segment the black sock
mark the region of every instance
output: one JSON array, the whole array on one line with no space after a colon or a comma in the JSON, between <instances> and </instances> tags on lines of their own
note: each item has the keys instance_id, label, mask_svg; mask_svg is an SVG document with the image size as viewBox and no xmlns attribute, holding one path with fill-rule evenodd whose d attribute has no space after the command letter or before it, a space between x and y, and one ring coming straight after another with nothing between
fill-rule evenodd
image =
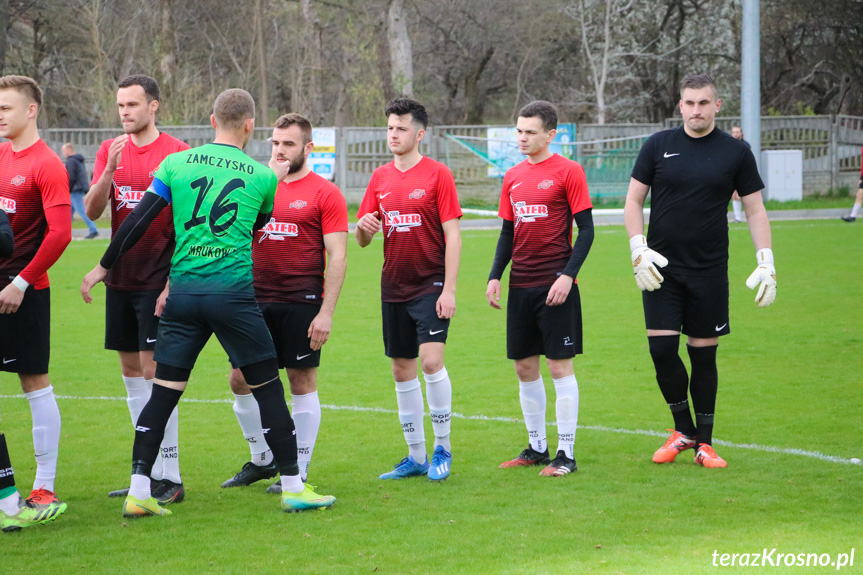
<instances>
[{"instance_id":1,"label":"black sock","mask_svg":"<svg viewBox=\"0 0 863 575\"><path fill-rule=\"evenodd\" d=\"M689 379L685 366L678 353L679 343L679 335L655 336L648 337L650 353L654 363L657 382L673 416L675 430L689 437L695 436L696 430L690 411L687 391Z\"/></svg>"},{"instance_id":2,"label":"black sock","mask_svg":"<svg viewBox=\"0 0 863 575\"><path fill-rule=\"evenodd\" d=\"M259 387L252 388L252 392L259 405L262 427L269 430L267 434L267 443L272 451L280 475L299 475L299 468L297 458L297 444L294 423L285 400L283 384L277 376L276 379Z\"/></svg>"},{"instance_id":3,"label":"black sock","mask_svg":"<svg viewBox=\"0 0 863 575\"><path fill-rule=\"evenodd\" d=\"M149 477L160 450L160 445L163 439L166 425L183 392L162 386L154 383L151 396L138 418L133 449L133 460L132 473Z\"/></svg>"},{"instance_id":4,"label":"black sock","mask_svg":"<svg viewBox=\"0 0 863 575\"><path fill-rule=\"evenodd\" d=\"M0 433L0 492L4 489L15 487L14 474L9 455L4 433Z\"/></svg>"},{"instance_id":5,"label":"black sock","mask_svg":"<svg viewBox=\"0 0 863 575\"><path fill-rule=\"evenodd\" d=\"M716 361L717 346L699 347L686 346L691 362L691 369L690 392L692 397L697 429L697 439L699 443L711 444L714 421L714 415L718 384L718 375Z\"/></svg>"}]
</instances>

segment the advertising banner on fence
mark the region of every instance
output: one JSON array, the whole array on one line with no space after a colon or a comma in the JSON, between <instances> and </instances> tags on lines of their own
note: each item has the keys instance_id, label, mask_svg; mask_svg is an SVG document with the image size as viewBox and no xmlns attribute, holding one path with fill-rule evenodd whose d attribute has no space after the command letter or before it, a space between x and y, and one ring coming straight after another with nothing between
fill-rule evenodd
<instances>
[{"instance_id":1,"label":"advertising banner on fence","mask_svg":"<svg viewBox=\"0 0 863 575\"><path fill-rule=\"evenodd\" d=\"M336 128L313 128L313 141L315 145L313 152L309 155L308 162L313 172L333 182L334 177L336 158Z\"/></svg>"}]
</instances>

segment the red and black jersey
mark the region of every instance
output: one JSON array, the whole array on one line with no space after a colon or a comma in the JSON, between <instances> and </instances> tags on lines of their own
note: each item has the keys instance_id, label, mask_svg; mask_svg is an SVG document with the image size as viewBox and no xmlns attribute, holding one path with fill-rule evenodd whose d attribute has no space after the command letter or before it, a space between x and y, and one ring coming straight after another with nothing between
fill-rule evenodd
<instances>
[{"instance_id":1,"label":"red and black jersey","mask_svg":"<svg viewBox=\"0 0 863 575\"><path fill-rule=\"evenodd\" d=\"M70 205L69 181L65 166L55 152L41 140L23 150L14 152L10 141L0 144L0 207L6 211L14 236L14 251L11 258L0 260L0 286L5 286L26 268L41 247L48 228L44 210L55 206ZM24 277L36 290L50 286L46 270L38 270L35 277ZM67 237L63 247L69 242Z\"/></svg>"},{"instance_id":2,"label":"red and black jersey","mask_svg":"<svg viewBox=\"0 0 863 575\"><path fill-rule=\"evenodd\" d=\"M572 237L573 215L584 210L592 208L584 170L578 163L555 154L549 158L533 165L526 159L506 172L503 182L499 211L499 217L514 222L514 230L510 286L520 288L552 285L566 266L572 251Z\"/></svg>"},{"instance_id":3,"label":"red and black jersey","mask_svg":"<svg viewBox=\"0 0 863 575\"><path fill-rule=\"evenodd\" d=\"M160 212L140 241L123 256L108 272L104 282L109 288L127 291L140 291L164 288L169 273L175 242L171 208L169 206ZM150 185L157 168L167 155L190 148L187 144L165 133L161 133L155 141L145 146L138 147L129 139L124 148L112 181L110 195L112 237L126 217L136 206ZM97 152L92 183L98 181L106 166L111 139L104 141Z\"/></svg>"},{"instance_id":4,"label":"red and black jersey","mask_svg":"<svg viewBox=\"0 0 863 575\"><path fill-rule=\"evenodd\" d=\"M252 251L254 284L256 299L263 302L277 302L321 304L324 290L325 248L323 236L332 233L349 231L346 201L339 189L333 184L315 173L311 172L298 181L280 183L276 192L272 216L268 224L254 233Z\"/></svg>"},{"instance_id":5,"label":"red and black jersey","mask_svg":"<svg viewBox=\"0 0 863 575\"><path fill-rule=\"evenodd\" d=\"M384 243L384 262L381 281L381 293L383 302L405 302L427 294L442 292L445 278L445 238L442 223L462 216L453 176L445 165L424 156L418 164L405 172L398 170L393 162L380 167L373 173L358 212L358 218L378 210L383 225Z\"/></svg>"}]
</instances>

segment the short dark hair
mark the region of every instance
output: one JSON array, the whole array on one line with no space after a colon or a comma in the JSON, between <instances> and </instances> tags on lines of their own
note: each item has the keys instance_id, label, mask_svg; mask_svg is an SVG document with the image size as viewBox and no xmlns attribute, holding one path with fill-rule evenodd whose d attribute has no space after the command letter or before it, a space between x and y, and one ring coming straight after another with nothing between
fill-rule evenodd
<instances>
[{"instance_id":1,"label":"short dark hair","mask_svg":"<svg viewBox=\"0 0 863 575\"><path fill-rule=\"evenodd\" d=\"M289 113L283 115L277 119L273 127L277 129L286 129L293 125L297 125L300 129L303 135L303 145L305 145L312 141L312 125L310 121L299 113Z\"/></svg>"},{"instance_id":2,"label":"short dark hair","mask_svg":"<svg viewBox=\"0 0 863 575\"><path fill-rule=\"evenodd\" d=\"M247 119L253 119L255 116L255 102L251 95L246 91L242 89L228 89L219 94L216 99L214 104L213 113L216 119L217 126L224 129L233 130L239 129Z\"/></svg>"},{"instance_id":3,"label":"short dark hair","mask_svg":"<svg viewBox=\"0 0 863 575\"><path fill-rule=\"evenodd\" d=\"M558 117L556 107L548 101L536 100L524 106L519 112L518 116L527 118L538 117L541 119L543 128L546 132L557 129Z\"/></svg>"},{"instance_id":4,"label":"short dark hair","mask_svg":"<svg viewBox=\"0 0 863 575\"><path fill-rule=\"evenodd\" d=\"M709 74L692 74L685 77L681 83L680 88L681 99L685 89L701 89L707 87L711 87L715 98L718 94L714 80Z\"/></svg>"},{"instance_id":5,"label":"short dark hair","mask_svg":"<svg viewBox=\"0 0 863 575\"><path fill-rule=\"evenodd\" d=\"M30 77L17 75L0 76L0 89L13 89L28 98L36 104L41 109L43 93L37 82Z\"/></svg>"},{"instance_id":6,"label":"short dark hair","mask_svg":"<svg viewBox=\"0 0 863 575\"><path fill-rule=\"evenodd\" d=\"M388 103L385 109L385 114L388 118L391 115L401 116L410 114L414 123L421 125L424 130L428 125L428 116L425 107L417 101L410 98L400 97L392 100Z\"/></svg>"},{"instance_id":7,"label":"short dark hair","mask_svg":"<svg viewBox=\"0 0 863 575\"><path fill-rule=\"evenodd\" d=\"M152 77L142 74L135 74L127 77L120 81L118 88L124 88L137 85L142 87L147 97L148 103L155 100L160 101L160 90L157 81Z\"/></svg>"}]
</instances>

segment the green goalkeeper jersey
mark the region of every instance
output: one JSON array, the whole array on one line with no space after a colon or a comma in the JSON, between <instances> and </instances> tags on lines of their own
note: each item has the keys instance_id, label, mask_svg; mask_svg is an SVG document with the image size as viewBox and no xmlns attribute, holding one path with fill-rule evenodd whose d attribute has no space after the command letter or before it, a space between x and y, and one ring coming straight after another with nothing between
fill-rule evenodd
<instances>
[{"instance_id":1,"label":"green goalkeeper jersey","mask_svg":"<svg viewBox=\"0 0 863 575\"><path fill-rule=\"evenodd\" d=\"M251 250L252 229L259 213L271 213L277 182L274 172L251 158L234 146L212 143L167 156L158 168L148 192L158 194L172 204L176 243L170 275L170 290L174 293L253 293Z\"/></svg>"}]
</instances>

